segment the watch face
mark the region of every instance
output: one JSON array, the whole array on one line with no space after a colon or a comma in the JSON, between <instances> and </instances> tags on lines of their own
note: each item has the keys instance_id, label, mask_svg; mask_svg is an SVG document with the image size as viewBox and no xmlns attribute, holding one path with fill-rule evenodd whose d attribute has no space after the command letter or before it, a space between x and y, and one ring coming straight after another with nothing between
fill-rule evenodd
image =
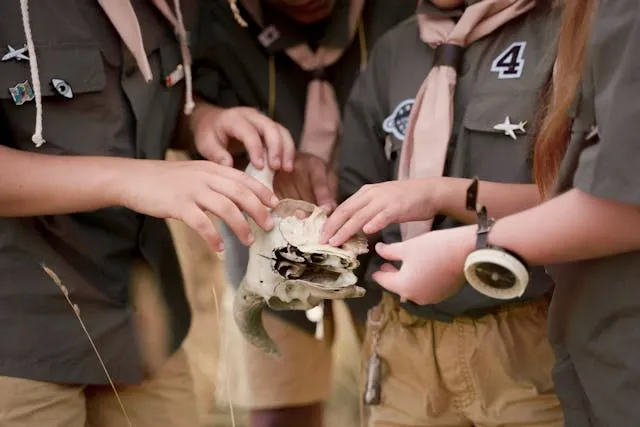
<instances>
[{"instance_id":1,"label":"watch face","mask_svg":"<svg viewBox=\"0 0 640 427\"><path fill-rule=\"evenodd\" d=\"M475 265L475 273L479 280L480 280L487 286L499 289L508 289L513 287L516 285L517 279L514 273L507 269L499 265L488 262L483 262Z\"/></svg>"}]
</instances>

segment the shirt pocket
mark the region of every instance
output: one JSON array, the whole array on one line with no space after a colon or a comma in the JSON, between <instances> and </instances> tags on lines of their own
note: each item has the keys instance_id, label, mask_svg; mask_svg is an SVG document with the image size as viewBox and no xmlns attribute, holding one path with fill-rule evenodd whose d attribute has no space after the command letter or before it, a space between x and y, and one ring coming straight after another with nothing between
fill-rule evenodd
<instances>
[{"instance_id":1,"label":"shirt pocket","mask_svg":"<svg viewBox=\"0 0 640 427\"><path fill-rule=\"evenodd\" d=\"M531 164L539 94L535 91L519 93L487 93L473 95L469 102L462 123L462 128L458 137L451 165L452 176L477 176L483 179L501 182L531 182Z\"/></svg>"},{"instance_id":2,"label":"shirt pocket","mask_svg":"<svg viewBox=\"0 0 640 427\"><path fill-rule=\"evenodd\" d=\"M35 99L27 100L21 105L17 105L10 90L20 84L27 83L33 91L34 86L28 61L7 61L0 63L0 85L5 88L0 91L0 100L3 111L11 127L13 145L20 149L31 150L53 154L97 154L103 151L107 125L112 119L107 113L107 103L102 94L108 84L100 50L97 45L88 42L36 45L36 50L42 99L43 135L47 143L38 149L30 140L35 128L36 110ZM54 79L60 80L55 88Z\"/></svg>"}]
</instances>

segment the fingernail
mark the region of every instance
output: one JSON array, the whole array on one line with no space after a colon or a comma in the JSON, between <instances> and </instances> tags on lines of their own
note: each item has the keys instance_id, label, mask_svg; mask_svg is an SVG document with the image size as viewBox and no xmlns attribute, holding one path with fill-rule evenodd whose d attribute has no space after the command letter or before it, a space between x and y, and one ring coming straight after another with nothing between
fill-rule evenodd
<instances>
[{"instance_id":1,"label":"fingernail","mask_svg":"<svg viewBox=\"0 0 640 427\"><path fill-rule=\"evenodd\" d=\"M269 229L270 229L275 226L274 220L270 217L269 216L265 222L265 226Z\"/></svg>"},{"instance_id":2,"label":"fingernail","mask_svg":"<svg viewBox=\"0 0 640 427\"><path fill-rule=\"evenodd\" d=\"M272 205L275 205L279 203L279 198L275 195L271 197L271 201L270 199Z\"/></svg>"},{"instance_id":3,"label":"fingernail","mask_svg":"<svg viewBox=\"0 0 640 427\"><path fill-rule=\"evenodd\" d=\"M278 158L274 158L273 157L272 162L274 169L279 169L281 165L280 159Z\"/></svg>"},{"instance_id":4,"label":"fingernail","mask_svg":"<svg viewBox=\"0 0 640 427\"><path fill-rule=\"evenodd\" d=\"M330 238L332 239L328 239L330 240L328 241L330 245L335 246L337 242L337 239L333 238Z\"/></svg>"},{"instance_id":5,"label":"fingernail","mask_svg":"<svg viewBox=\"0 0 640 427\"><path fill-rule=\"evenodd\" d=\"M224 249L224 244L225 243L221 242L217 244L217 250L218 252L222 252Z\"/></svg>"},{"instance_id":6,"label":"fingernail","mask_svg":"<svg viewBox=\"0 0 640 427\"><path fill-rule=\"evenodd\" d=\"M253 244L255 241L255 237L251 234L249 234L247 238L247 241L249 245Z\"/></svg>"},{"instance_id":7,"label":"fingernail","mask_svg":"<svg viewBox=\"0 0 640 427\"><path fill-rule=\"evenodd\" d=\"M287 162L286 167L290 170L288 171L292 171L294 169L294 165L292 161L288 161L290 162Z\"/></svg>"}]
</instances>

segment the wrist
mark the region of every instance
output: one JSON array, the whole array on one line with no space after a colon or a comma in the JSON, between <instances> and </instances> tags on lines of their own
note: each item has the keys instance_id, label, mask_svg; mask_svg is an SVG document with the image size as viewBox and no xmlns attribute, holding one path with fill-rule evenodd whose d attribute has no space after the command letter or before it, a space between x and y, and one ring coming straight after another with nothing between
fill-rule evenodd
<instances>
[{"instance_id":1,"label":"wrist","mask_svg":"<svg viewBox=\"0 0 640 427\"><path fill-rule=\"evenodd\" d=\"M420 188L424 189L424 207L428 212L432 212L434 216L441 213L446 210L445 208L447 201L450 197L451 192L445 177L430 177L421 179Z\"/></svg>"},{"instance_id":2,"label":"wrist","mask_svg":"<svg viewBox=\"0 0 640 427\"><path fill-rule=\"evenodd\" d=\"M491 242L490 233L495 223L494 219L489 216L486 208L478 203L478 182L476 178L468 188L466 198L466 210L475 211L477 218L477 224L475 244L475 248L467 257L464 264L464 271L467 281L480 293L496 299L509 299L520 297L525 291L529 282L529 268L523 259L515 252Z\"/></svg>"},{"instance_id":3,"label":"wrist","mask_svg":"<svg viewBox=\"0 0 640 427\"><path fill-rule=\"evenodd\" d=\"M100 192L104 198L102 205L109 206L121 206L131 208L131 203L128 190L131 183L138 179L136 172L139 176L140 169L144 166L142 162L148 163L152 161L136 159L110 158L105 158L103 164L95 168L95 170L100 170L99 186Z\"/></svg>"}]
</instances>

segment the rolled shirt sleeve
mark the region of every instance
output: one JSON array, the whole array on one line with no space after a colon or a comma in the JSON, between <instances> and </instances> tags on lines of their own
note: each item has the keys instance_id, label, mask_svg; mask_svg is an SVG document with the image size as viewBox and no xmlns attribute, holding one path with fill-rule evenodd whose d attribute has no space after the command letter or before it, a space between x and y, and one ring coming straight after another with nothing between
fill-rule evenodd
<instances>
[{"instance_id":1,"label":"rolled shirt sleeve","mask_svg":"<svg viewBox=\"0 0 640 427\"><path fill-rule=\"evenodd\" d=\"M640 205L640 3L636 0L601 0L592 31L589 50L592 54L587 63L585 80L593 84L595 116L599 139L598 143L585 149L581 154L574 178L574 186L587 193L597 197L634 205Z\"/></svg>"}]
</instances>

